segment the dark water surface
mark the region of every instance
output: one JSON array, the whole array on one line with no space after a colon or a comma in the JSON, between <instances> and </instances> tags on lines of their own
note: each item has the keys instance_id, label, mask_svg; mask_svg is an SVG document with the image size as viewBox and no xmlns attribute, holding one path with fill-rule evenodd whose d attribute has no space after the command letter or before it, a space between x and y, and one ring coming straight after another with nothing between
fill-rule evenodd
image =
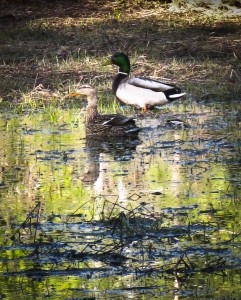
<instances>
[{"instance_id":1,"label":"dark water surface","mask_svg":"<svg viewBox=\"0 0 241 300\"><path fill-rule=\"evenodd\" d=\"M84 129L84 114L77 109L46 108L40 111L19 113L6 111L0 114L0 132L1 136L0 153L0 240L0 299L198 299L241 299L241 220L241 170L240 103L232 101L228 103L177 103L138 117L138 125L144 127L137 140L115 138L110 140L86 139Z\"/></svg>"}]
</instances>

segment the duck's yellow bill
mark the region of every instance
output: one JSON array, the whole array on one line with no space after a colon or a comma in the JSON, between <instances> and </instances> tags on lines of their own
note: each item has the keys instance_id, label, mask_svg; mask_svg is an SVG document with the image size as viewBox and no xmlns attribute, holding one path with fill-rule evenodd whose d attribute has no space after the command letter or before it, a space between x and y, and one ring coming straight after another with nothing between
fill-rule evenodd
<instances>
[{"instance_id":1,"label":"duck's yellow bill","mask_svg":"<svg viewBox=\"0 0 241 300\"><path fill-rule=\"evenodd\" d=\"M74 97L82 95L81 93L77 92L72 92L74 93L70 93L65 96L67 97Z\"/></svg>"}]
</instances>

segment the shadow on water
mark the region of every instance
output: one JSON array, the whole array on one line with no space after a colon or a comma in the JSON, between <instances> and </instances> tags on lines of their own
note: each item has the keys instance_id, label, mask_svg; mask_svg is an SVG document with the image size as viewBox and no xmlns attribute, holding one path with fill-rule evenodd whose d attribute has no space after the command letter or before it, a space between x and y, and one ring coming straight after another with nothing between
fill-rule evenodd
<instances>
[{"instance_id":1,"label":"shadow on water","mask_svg":"<svg viewBox=\"0 0 241 300\"><path fill-rule=\"evenodd\" d=\"M142 299L208 299L239 299L241 294L240 285L240 240L241 234L240 217L240 119L239 115L240 103L232 101L232 105L187 103L185 110L181 103L137 117L139 126L144 128L135 139L107 139L84 138L84 119L78 110L72 109L71 118L65 110L56 111L57 124L48 120L48 116L40 112L35 115L1 115L0 131L5 142L0 148L1 154L1 206L0 289L2 298L17 299L42 299L46 296L50 299L121 299L125 298Z\"/></svg>"}]
</instances>

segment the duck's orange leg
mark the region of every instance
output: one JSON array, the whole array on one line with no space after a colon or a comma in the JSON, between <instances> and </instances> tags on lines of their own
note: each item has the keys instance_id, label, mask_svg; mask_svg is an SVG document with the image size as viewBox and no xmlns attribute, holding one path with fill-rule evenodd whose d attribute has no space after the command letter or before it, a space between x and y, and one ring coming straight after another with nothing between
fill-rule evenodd
<instances>
[{"instance_id":1,"label":"duck's orange leg","mask_svg":"<svg viewBox=\"0 0 241 300\"><path fill-rule=\"evenodd\" d=\"M143 107L142 108L142 112L147 112L148 109L146 105Z\"/></svg>"}]
</instances>

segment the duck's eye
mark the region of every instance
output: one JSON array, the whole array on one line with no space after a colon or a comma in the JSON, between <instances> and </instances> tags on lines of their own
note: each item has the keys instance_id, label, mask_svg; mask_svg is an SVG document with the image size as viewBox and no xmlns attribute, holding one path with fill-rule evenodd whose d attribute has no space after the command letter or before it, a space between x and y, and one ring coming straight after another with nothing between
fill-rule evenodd
<instances>
[{"instance_id":1,"label":"duck's eye","mask_svg":"<svg viewBox=\"0 0 241 300\"><path fill-rule=\"evenodd\" d=\"M79 88L87 90L91 88L89 85L82 85L84 86L80 86Z\"/></svg>"}]
</instances>

